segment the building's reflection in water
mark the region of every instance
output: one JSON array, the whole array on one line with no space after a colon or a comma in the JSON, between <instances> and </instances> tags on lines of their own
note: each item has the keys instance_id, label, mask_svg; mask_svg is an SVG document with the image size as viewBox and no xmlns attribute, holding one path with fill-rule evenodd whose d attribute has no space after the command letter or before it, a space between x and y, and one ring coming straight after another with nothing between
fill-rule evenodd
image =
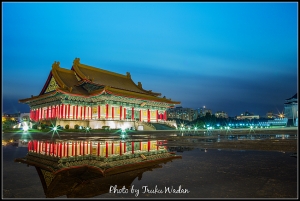
<instances>
[{"instance_id":1,"label":"building's reflection in water","mask_svg":"<svg viewBox=\"0 0 300 201\"><path fill-rule=\"evenodd\" d=\"M28 142L28 153L25 158L18 158L14 160L35 167L37 171L43 186L44 192L47 198L51 198L63 196L70 198L86 198L108 193L111 186L116 186L121 189L124 186L128 189L133 181L137 178L140 180L144 172L151 171L156 168L162 168L162 163L166 163L175 159L182 158L169 151L164 145L165 141L152 140L144 141L54 141L50 142L46 141L38 141L34 140Z\"/></svg>"}]
</instances>

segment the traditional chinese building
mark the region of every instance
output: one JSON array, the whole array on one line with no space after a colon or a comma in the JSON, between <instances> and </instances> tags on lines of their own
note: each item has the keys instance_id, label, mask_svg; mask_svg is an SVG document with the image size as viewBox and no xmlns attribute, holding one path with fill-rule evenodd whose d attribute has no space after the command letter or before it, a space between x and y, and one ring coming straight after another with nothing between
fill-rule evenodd
<instances>
[{"instance_id":1,"label":"traditional chinese building","mask_svg":"<svg viewBox=\"0 0 300 201\"><path fill-rule=\"evenodd\" d=\"M88 126L92 128L102 128L102 126L109 126L112 128L123 128L138 127L140 123L163 122L167 121L167 117L166 110L173 107L180 102L163 97L158 93L143 89L141 82L135 84L131 78L131 76L128 72L124 75L97 68L80 63L80 59L76 58L71 69L60 68L60 62L54 62L52 69L44 86L39 95L24 99L18 101L30 105L30 116L31 120L36 121L48 120L62 126L69 125L71 129L76 125Z\"/></svg>"}]
</instances>

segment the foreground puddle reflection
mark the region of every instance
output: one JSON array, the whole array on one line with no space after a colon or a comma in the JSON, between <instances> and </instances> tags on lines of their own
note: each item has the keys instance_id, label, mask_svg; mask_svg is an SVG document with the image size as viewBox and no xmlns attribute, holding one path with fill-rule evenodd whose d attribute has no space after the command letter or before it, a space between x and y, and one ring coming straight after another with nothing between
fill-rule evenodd
<instances>
[{"instance_id":1,"label":"foreground puddle reflection","mask_svg":"<svg viewBox=\"0 0 300 201\"><path fill-rule=\"evenodd\" d=\"M18 158L14 161L24 163L30 166L34 166L40 178L46 198L51 198L63 196L70 198L88 198L107 193L124 189L129 189L133 181L137 178L141 181L143 173L157 168L161 168L163 163L166 163L175 159L179 159L182 157L168 151L164 140L132 141L49 141L41 141L33 140L28 142L28 154L23 158Z\"/></svg>"}]
</instances>

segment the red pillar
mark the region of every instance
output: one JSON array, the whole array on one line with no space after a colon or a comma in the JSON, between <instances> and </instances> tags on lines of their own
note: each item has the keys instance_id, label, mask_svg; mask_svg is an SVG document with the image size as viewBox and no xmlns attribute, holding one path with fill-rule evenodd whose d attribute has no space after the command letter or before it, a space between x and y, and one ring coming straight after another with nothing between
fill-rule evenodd
<instances>
[{"instance_id":1,"label":"red pillar","mask_svg":"<svg viewBox=\"0 0 300 201\"><path fill-rule=\"evenodd\" d=\"M106 141L106 159L108 156L108 143Z\"/></svg>"},{"instance_id":2,"label":"red pillar","mask_svg":"<svg viewBox=\"0 0 300 201\"><path fill-rule=\"evenodd\" d=\"M74 120L76 116L75 117L75 113L76 109L75 111L76 106L73 105L72 108L72 112L73 110L72 115L72 119Z\"/></svg>"},{"instance_id":3,"label":"red pillar","mask_svg":"<svg viewBox=\"0 0 300 201\"><path fill-rule=\"evenodd\" d=\"M106 119L108 119L108 108L109 108L108 104L106 104Z\"/></svg>"},{"instance_id":4,"label":"red pillar","mask_svg":"<svg viewBox=\"0 0 300 201\"><path fill-rule=\"evenodd\" d=\"M92 155L93 148L92 145L92 141L90 141L90 155Z\"/></svg>"},{"instance_id":5,"label":"red pillar","mask_svg":"<svg viewBox=\"0 0 300 201\"><path fill-rule=\"evenodd\" d=\"M52 153L52 142L49 142L49 157Z\"/></svg>"},{"instance_id":6,"label":"red pillar","mask_svg":"<svg viewBox=\"0 0 300 201\"><path fill-rule=\"evenodd\" d=\"M58 105L58 111L57 115L60 120L61 117L61 105Z\"/></svg>"},{"instance_id":7,"label":"red pillar","mask_svg":"<svg viewBox=\"0 0 300 201\"><path fill-rule=\"evenodd\" d=\"M31 110L31 117L30 118L31 120L35 120L35 110Z\"/></svg>"},{"instance_id":8,"label":"red pillar","mask_svg":"<svg viewBox=\"0 0 300 201\"><path fill-rule=\"evenodd\" d=\"M112 105L112 119L114 119L114 107Z\"/></svg>"},{"instance_id":9,"label":"red pillar","mask_svg":"<svg viewBox=\"0 0 300 201\"><path fill-rule=\"evenodd\" d=\"M67 142L67 157L69 157L69 142Z\"/></svg>"},{"instance_id":10,"label":"red pillar","mask_svg":"<svg viewBox=\"0 0 300 201\"><path fill-rule=\"evenodd\" d=\"M54 104L53 109L53 118L57 117L56 116L56 106Z\"/></svg>"},{"instance_id":11,"label":"red pillar","mask_svg":"<svg viewBox=\"0 0 300 201\"><path fill-rule=\"evenodd\" d=\"M120 140L120 155L122 155L122 142Z\"/></svg>"},{"instance_id":12,"label":"red pillar","mask_svg":"<svg viewBox=\"0 0 300 201\"><path fill-rule=\"evenodd\" d=\"M84 107L80 106L81 107L81 111L80 118L82 121L83 117L83 108Z\"/></svg>"},{"instance_id":13,"label":"red pillar","mask_svg":"<svg viewBox=\"0 0 300 201\"><path fill-rule=\"evenodd\" d=\"M134 120L134 107L132 107L132 120Z\"/></svg>"},{"instance_id":14,"label":"red pillar","mask_svg":"<svg viewBox=\"0 0 300 201\"><path fill-rule=\"evenodd\" d=\"M68 118L70 118L70 104L68 104Z\"/></svg>"},{"instance_id":15,"label":"red pillar","mask_svg":"<svg viewBox=\"0 0 300 201\"><path fill-rule=\"evenodd\" d=\"M49 106L47 106L46 117L47 120L49 117Z\"/></svg>"},{"instance_id":16,"label":"red pillar","mask_svg":"<svg viewBox=\"0 0 300 201\"><path fill-rule=\"evenodd\" d=\"M35 153L36 149L36 140L33 140L32 142L33 146L33 150Z\"/></svg>"},{"instance_id":17,"label":"red pillar","mask_svg":"<svg viewBox=\"0 0 300 201\"><path fill-rule=\"evenodd\" d=\"M39 109L37 109L36 112L36 121L40 120L39 119Z\"/></svg>"},{"instance_id":18,"label":"red pillar","mask_svg":"<svg viewBox=\"0 0 300 201\"><path fill-rule=\"evenodd\" d=\"M150 150L150 140L148 140L148 153Z\"/></svg>"},{"instance_id":19,"label":"red pillar","mask_svg":"<svg viewBox=\"0 0 300 201\"><path fill-rule=\"evenodd\" d=\"M159 146L158 145L158 139L157 142L157 151Z\"/></svg>"},{"instance_id":20,"label":"red pillar","mask_svg":"<svg viewBox=\"0 0 300 201\"><path fill-rule=\"evenodd\" d=\"M63 119L63 104L61 104L60 107L60 119Z\"/></svg>"},{"instance_id":21,"label":"red pillar","mask_svg":"<svg viewBox=\"0 0 300 201\"><path fill-rule=\"evenodd\" d=\"M29 141L28 146L28 151L30 151L34 152L34 141Z\"/></svg>"},{"instance_id":22,"label":"red pillar","mask_svg":"<svg viewBox=\"0 0 300 201\"><path fill-rule=\"evenodd\" d=\"M55 108L55 118L59 117L58 116L58 106L55 106L56 110Z\"/></svg>"},{"instance_id":23,"label":"red pillar","mask_svg":"<svg viewBox=\"0 0 300 201\"><path fill-rule=\"evenodd\" d=\"M86 106L84 106L84 120L86 117Z\"/></svg>"},{"instance_id":24,"label":"red pillar","mask_svg":"<svg viewBox=\"0 0 300 201\"><path fill-rule=\"evenodd\" d=\"M100 111L100 105L98 105L98 118L99 120L101 116L99 115L101 114Z\"/></svg>"},{"instance_id":25,"label":"red pillar","mask_svg":"<svg viewBox=\"0 0 300 201\"><path fill-rule=\"evenodd\" d=\"M82 155L82 151L81 140L79 144L80 152L79 151L80 155Z\"/></svg>"},{"instance_id":26,"label":"red pillar","mask_svg":"<svg viewBox=\"0 0 300 201\"><path fill-rule=\"evenodd\" d=\"M132 154L134 154L134 142L133 141L131 142L132 146Z\"/></svg>"},{"instance_id":27,"label":"red pillar","mask_svg":"<svg viewBox=\"0 0 300 201\"><path fill-rule=\"evenodd\" d=\"M120 106L120 120L122 120L122 106Z\"/></svg>"},{"instance_id":28,"label":"red pillar","mask_svg":"<svg viewBox=\"0 0 300 201\"><path fill-rule=\"evenodd\" d=\"M164 115L164 119L166 122L167 118L167 115L165 110Z\"/></svg>"},{"instance_id":29,"label":"red pillar","mask_svg":"<svg viewBox=\"0 0 300 201\"><path fill-rule=\"evenodd\" d=\"M91 120L93 115L92 114L92 105L90 108L90 118Z\"/></svg>"},{"instance_id":30,"label":"red pillar","mask_svg":"<svg viewBox=\"0 0 300 201\"><path fill-rule=\"evenodd\" d=\"M112 141L112 154L114 154L114 143Z\"/></svg>"},{"instance_id":31,"label":"red pillar","mask_svg":"<svg viewBox=\"0 0 300 201\"><path fill-rule=\"evenodd\" d=\"M45 145L45 155L47 155L47 151L48 145L47 147L48 143L46 140Z\"/></svg>"},{"instance_id":32,"label":"red pillar","mask_svg":"<svg viewBox=\"0 0 300 201\"><path fill-rule=\"evenodd\" d=\"M39 108L39 120L43 119L42 118L42 108Z\"/></svg>"},{"instance_id":33,"label":"red pillar","mask_svg":"<svg viewBox=\"0 0 300 201\"><path fill-rule=\"evenodd\" d=\"M100 154L100 143L98 141L98 148L97 152L98 150L97 156L101 155Z\"/></svg>"},{"instance_id":34,"label":"red pillar","mask_svg":"<svg viewBox=\"0 0 300 201\"><path fill-rule=\"evenodd\" d=\"M78 105L76 105L76 119L78 119Z\"/></svg>"},{"instance_id":35,"label":"red pillar","mask_svg":"<svg viewBox=\"0 0 300 201\"><path fill-rule=\"evenodd\" d=\"M87 105L86 110L86 119L89 119L89 115L90 117L89 112L89 107Z\"/></svg>"},{"instance_id":36,"label":"red pillar","mask_svg":"<svg viewBox=\"0 0 300 201\"><path fill-rule=\"evenodd\" d=\"M147 113L147 121L150 122L150 110L148 108Z\"/></svg>"},{"instance_id":37,"label":"red pillar","mask_svg":"<svg viewBox=\"0 0 300 201\"><path fill-rule=\"evenodd\" d=\"M42 142L38 141L38 153L42 152L41 151L41 148Z\"/></svg>"},{"instance_id":38,"label":"red pillar","mask_svg":"<svg viewBox=\"0 0 300 201\"><path fill-rule=\"evenodd\" d=\"M77 146L77 141L75 141L75 158L77 155L77 148L78 144Z\"/></svg>"},{"instance_id":39,"label":"red pillar","mask_svg":"<svg viewBox=\"0 0 300 201\"><path fill-rule=\"evenodd\" d=\"M63 157L67 156L66 155L66 143L64 141L63 146Z\"/></svg>"},{"instance_id":40,"label":"red pillar","mask_svg":"<svg viewBox=\"0 0 300 201\"><path fill-rule=\"evenodd\" d=\"M85 142L83 142L83 157L85 154Z\"/></svg>"},{"instance_id":41,"label":"red pillar","mask_svg":"<svg viewBox=\"0 0 300 201\"><path fill-rule=\"evenodd\" d=\"M72 140L72 156L74 156L74 142Z\"/></svg>"},{"instance_id":42,"label":"red pillar","mask_svg":"<svg viewBox=\"0 0 300 201\"><path fill-rule=\"evenodd\" d=\"M54 146L54 155L57 156L57 143L55 143Z\"/></svg>"},{"instance_id":43,"label":"red pillar","mask_svg":"<svg viewBox=\"0 0 300 201\"><path fill-rule=\"evenodd\" d=\"M124 153L126 153L126 142L124 142Z\"/></svg>"},{"instance_id":44,"label":"red pillar","mask_svg":"<svg viewBox=\"0 0 300 201\"><path fill-rule=\"evenodd\" d=\"M142 149L142 142L140 140L140 152Z\"/></svg>"},{"instance_id":45,"label":"red pillar","mask_svg":"<svg viewBox=\"0 0 300 201\"><path fill-rule=\"evenodd\" d=\"M62 158L62 142L60 142L60 158Z\"/></svg>"},{"instance_id":46,"label":"red pillar","mask_svg":"<svg viewBox=\"0 0 300 201\"><path fill-rule=\"evenodd\" d=\"M124 118L126 121L126 108L124 108Z\"/></svg>"},{"instance_id":47,"label":"red pillar","mask_svg":"<svg viewBox=\"0 0 300 201\"><path fill-rule=\"evenodd\" d=\"M158 122L158 116L159 118L158 110L156 110L156 122Z\"/></svg>"},{"instance_id":48,"label":"red pillar","mask_svg":"<svg viewBox=\"0 0 300 201\"><path fill-rule=\"evenodd\" d=\"M65 107L64 114L65 119L69 118L68 117L67 113L68 115L67 111L68 109L68 105L65 105L64 109Z\"/></svg>"},{"instance_id":49,"label":"red pillar","mask_svg":"<svg viewBox=\"0 0 300 201\"><path fill-rule=\"evenodd\" d=\"M65 119L67 117L65 115L66 105L62 104L62 109L61 107L62 112L61 110L62 115L62 119Z\"/></svg>"}]
</instances>

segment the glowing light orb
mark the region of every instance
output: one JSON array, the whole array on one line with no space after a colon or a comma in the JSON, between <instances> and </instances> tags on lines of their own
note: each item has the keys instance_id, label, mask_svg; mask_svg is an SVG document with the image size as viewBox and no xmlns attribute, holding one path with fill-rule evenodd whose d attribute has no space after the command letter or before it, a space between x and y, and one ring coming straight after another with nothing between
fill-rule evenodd
<instances>
[{"instance_id":1,"label":"glowing light orb","mask_svg":"<svg viewBox=\"0 0 300 201\"><path fill-rule=\"evenodd\" d=\"M29 128L26 122L24 122L23 131L26 132L30 129Z\"/></svg>"}]
</instances>

